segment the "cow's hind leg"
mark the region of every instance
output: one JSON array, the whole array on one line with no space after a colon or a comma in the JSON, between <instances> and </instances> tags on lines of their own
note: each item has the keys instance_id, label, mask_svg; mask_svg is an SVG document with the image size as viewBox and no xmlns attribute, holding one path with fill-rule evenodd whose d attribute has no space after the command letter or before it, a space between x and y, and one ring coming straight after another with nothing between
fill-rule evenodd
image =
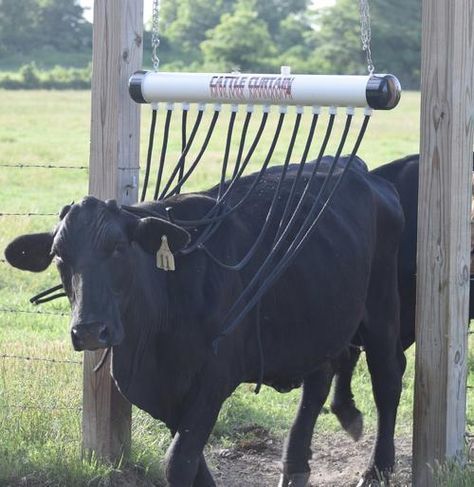
<instances>
[{"instance_id":1,"label":"cow's hind leg","mask_svg":"<svg viewBox=\"0 0 474 487\"><path fill-rule=\"evenodd\" d=\"M355 441L358 441L362 435L363 429L363 416L356 406L354 401L351 387L351 383L353 372L358 360L360 353L359 349L351 347L346 351L342 353L338 360L337 369L335 380L334 395L331 404L331 411L335 414L344 430L346 430Z\"/></svg>"},{"instance_id":2,"label":"cow's hind leg","mask_svg":"<svg viewBox=\"0 0 474 487\"><path fill-rule=\"evenodd\" d=\"M397 288L396 272L390 273L390 267L380 267L385 272L380 272L373 281L377 284L369 290L370 295L367 304L367 318L362 326L362 335L365 346L367 363L371 377L373 393L378 413L377 437L370 464L359 485L364 486L375 485L374 481L380 479L387 483L395 462L394 433L397 410L401 393L402 379L406 363L400 339L399 326L399 300ZM385 284L385 289L380 288Z\"/></svg>"},{"instance_id":3,"label":"cow's hind leg","mask_svg":"<svg viewBox=\"0 0 474 487\"><path fill-rule=\"evenodd\" d=\"M310 472L310 468L308 462L311 457L311 440L316 420L329 393L330 386L333 375L333 369L332 365L328 363L304 379L301 399L296 418L292 426L284 447L282 459L282 473L280 478L279 487L307 487Z\"/></svg>"},{"instance_id":4,"label":"cow's hind leg","mask_svg":"<svg viewBox=\"0 0 474 487\"><path fill-rule=\"evenodd\" d=\"M402 377L406 362L401 345L397 343L396 337L394 337L395 345L394 350L386 350L375 343L374 346L368 346L366 353L368 366L371 376L373 392L378 414L378 422L376 443L368 469L361 480L358 486L374 485L374 480L381 480L387 483L393 469L395 457L394 438L395 421L401 392Z\"/></svg>"}]
</instances>

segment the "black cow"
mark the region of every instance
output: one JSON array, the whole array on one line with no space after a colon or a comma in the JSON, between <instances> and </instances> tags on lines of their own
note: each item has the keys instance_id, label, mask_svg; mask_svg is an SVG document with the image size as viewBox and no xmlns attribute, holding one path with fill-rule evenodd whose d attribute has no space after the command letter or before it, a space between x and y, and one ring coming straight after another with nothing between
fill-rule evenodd
<instances>
[{"instance_id":1,"label":"black cow","mask_svg":"<svg viewBox=\"0 0 474 487\"><path fill-rule=\"evenodd\" d=\"M251 263L240 272L224 270L199 249L186 255L181 251L197 238L201 230L188 231L168 220L167 215L172 213L174 221L202 218L215 203L216 188L207 192L175 196L163 201L122 208L113 201L103 202L91 197L62 211L62 219L53 232L20 236L7 247L6 256L11 264L23 270L44 271L54 258L72 308L71 339L76 350L112 347L112 374L123 395L132 403L166 423L173 436L165 474L170 487L215 486L202 452L224 401L241 382L257 382L261 365L255 310L228 336L222 339L216 353L211 344L222 331L224 316L261 264L272 243L280 218L276 218ZM281 486L305 487L309 477L310 444L315 421L327 396L334 371L333 367L356 333L363 338L380 420L374 453L361 485L369 485L378 472L388 473L394 465L393 434L405 361L399 341L399 310L397 286L397 248L403 224L403 214L393 185L357 165L348 171L336 195L296 259L262 299L258 308L263 359L263 383L282 391L303 384L301 404L284 448ZM209 243L210 251L226 262L235 262L250 248L263 225L282 168L272 168L266 174L248 200L225 221ZM176 256L176 272L166 272L156 267L155 255L164 234ZM256 175L241 178L228 204L233 205L245 195ZM308 163L296 191L299 195L314 166ZM287 195L297 170L292 164L282 194ZM310 194L314 195L324 179L320 174ZM278 202L276 213L282 215L285 198Z\"/></svg>"},{"instance_id":2,"label":"black cow","mask_svg":"<svg viewBox=\"0 0 474 487\"><path fill-rule=\"evenodd\" d=\"M398 267L398 275L400 302L400 327L401 341L404 351L415 342L416 281L417 223L419 168L419 155L411 155L381 166L373 170L371 174L376 174L393 184L398 191L405 218L405 224L400 241ZM347 353L341 356L338 372L335 378L335 391L331 406L332 411L336 414L343 428L347 430L355 440L358 440L362 432L362 417L360 412L355 406L351 389L351 380L354 368L358 360L360 353L359 348L351 347ZM474 319L474 290L471 285L469 308L469 319ZM471 229L471 249L474 249L474 233ZM474 268L471 250L471 282ZM359 339L355 344L363 345Z\"/></svg>"}]
</instances>

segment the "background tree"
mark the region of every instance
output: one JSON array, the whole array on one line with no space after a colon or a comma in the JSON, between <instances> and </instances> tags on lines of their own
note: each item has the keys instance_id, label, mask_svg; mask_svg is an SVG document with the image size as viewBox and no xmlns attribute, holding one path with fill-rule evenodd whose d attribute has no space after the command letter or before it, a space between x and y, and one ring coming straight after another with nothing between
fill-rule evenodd
<instances>
[{"instance_id":1,"label":"background tree","mask_svg":"<svg viewBox=\"0 0 474 487\"><path fill-rule=\"evenodd\" d=\"M399 0L395 2L388 0L370 0L372 35L372 50L377 72L392 72L400 78L404 87L416 89L419 85L421 42L421 13L420 0ZM315 28L313 39L316 45L314 54L319 66L326 70L331 70L341 74L356 73L367 73L365 55L361 50L359 15L358 3L351 0L338 0L333 7L322 10L315 18Z\"/></svg>"},{"instance_id":2,"label":"background tree","mask_svg":"<svg viewBox=\"0 0 474 487\"><path fill-rule=\"evenodd\" d=\"M5 53L11 54L18 53L27 54L41 47L48 46L58 51L69 52L79 49L90 48L91 44L91 26L83 17L83 9L77 0L0 0L0 49Z\"/></svg>"},{"instance_id":3,"label":"background tree","mask_svg":"<svg viewBox=\"0 0 474 487\"><path fill-rule=\"evenodd\" d=\"M322 73L367 73L365 55L361 49L358 1L350 0L336 0L335 6L314 10L312 0L163 0L161 13L159 56L165 69L194 71L208 69L228 69L235 67L250 71L267 70L277 72L280 65L291 65L293 72ZM10 58L17 58L27 62L35 60L40 65L69 64L74 57L81 66L90 59L92 26L83 17L83 9L78 0L0 0L0 53ZM372 19L372 47L376 68L379 72L391 71L400 78L405 88L417 88L419 84L421 30L420 0L370 0ZM144 37L145 65L150 66L150 33L146 32Z\"/></svg>"},{"instance_id":4,"label":"background tree","mask_svg":"<svg viewBox=\"0 0 474 487\"><path fill-rule=\"evenodd\" d=\"M23 52L32 48L36 39L35 34L37 26L38 17L38 3L34 0L0 0L0 54Z\"/></svg>"},{"instance_id":5,"label":"background tree","mask_svg":"<svg viewBox=\"0 0 474 487\"><path fill-rule=\"evenodd\" d=\"M91 31L88 24L83 17L84 11L78 0L38 0L39 7L37 25L37 36L41 43L52 47L60 51L71 51L75 49L80 49L86 46L91 46Z\"/></svg>"},{"instance_id":6,"label":"background tree","mask_svg":"<svg viewBox=\"0 0 474 487\"><path fill-rule=\"evenodd\" d=\"M421 0L399 0L395 2L388 0L372 0L371 9L373 17L372 27L373 41L373 52L377 68L381 72L391 71L398 76L406 88L419 88L421 59Z\"/></svg>"},{"instance_id":7,"label":"background tree","mask_svg":"<svg viewBox=\"0 0 474 487\"><path fill-rule=\"evenodd\" d=\"M231 12L236 0L181 0L179 1L163 1L161 9L161 35L163 42L160 46L163 61L179 67L187 68L201 64L203 59L200 45L206 38L206 32L218 25L223 14Z\"/></svg>"},{"instance_id":8,"label":"background tree","mask_svg":"<svg viewBox=\"0 0 474 487\"><path fill-rule=\"evenodd\" d=\"M230 65L247 66L251 69L264 66L278 66L280 56L288 49L295 47L295 41L304 50L306 43L305 34L312 29L308 19L308 10L309 0L272 0L258 1L232 0L182 0L174 2L163 2L161 14L161 28L164 45L160 49L167 66L201 69L203 61L208 65L219 66ZM262 46L250 45L250 39L263 42ZM226 28L232 28L232 35L225 33ZM251 52L255 52L255 63L251 59ZM242 21L244 16L248 20L247 25ZM218 45L219 42L226 42L226 45Z\"/></svg>"},{"instance_id":9,"label":"background tree","mask_svg":"<svg viewBox=\"0 0 474 487\"><path fill-rule=\"evenodd\" d=\"M255 7L258 0L239 0L233 12L223 14L218 25L207 32L208 39L200 45L206 62L224 70L237 68L245 71L266 69L268 60L275 52L275 47L273 43L265 21L259 17Z\"/></svg>"}]
</instances>

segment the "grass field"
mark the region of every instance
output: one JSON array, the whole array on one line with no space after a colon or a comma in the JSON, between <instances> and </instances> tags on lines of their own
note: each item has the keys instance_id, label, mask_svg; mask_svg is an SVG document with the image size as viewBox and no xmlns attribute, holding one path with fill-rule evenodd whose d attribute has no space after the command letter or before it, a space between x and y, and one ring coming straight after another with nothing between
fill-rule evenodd
<instances>
[{"instance_id":1,"label":"grass field","mask_svg":"<svg viewBox=\"0 0 474 487\"><path fill-rule=\"evenodd\" d=\"M1 262L0 271L0 485L14 485L24 478L38 481L33 485L86 485L108 477L112 469L80 460L81 376L81 355L72 351L68 336L68 317L51 314L10 313L7 309L35 310L28 303L29 296L59 282L55 269L34 276L14 270ZM87 92L0 92L2 107L0 114L0 164L58 164L76 166L88 165L90 96ZM0 209L2 226L0 249L13 237L24 232L46 230L54 225L56 216L6 216L5 213L30 212L55 213L64 205L87 194L88 174L86 170L0 168ZM213 445L230 445L241 435L245 425L258 424L268 429L273 436L281 438L288 429L299 395L298 391L283 395L266 388L256 397L252 386L243 385L224 406L211 439ZM377 113L372 121L359 154L372 167L405 155L418 152L419 112L419 94L405 93L400 107L392 113ZM159 480L161 476L160 460L170 440L163 426L138 410L134 410L132 464L144 470L152 479ZM203 188L217 181L219 170L218 159L225 139L226 123L218 125L202 169L190 185L191 189ZM374 429L376 414L371 399L370 381L365 367L363 363L358 367L354 380L356 399L365 416L368 429ZM413 381L413 350L409 350L398 424L399 434L409 433L411 427ZM63 299L42 306L43 312L68 313L67 304ZM318 430L335 431L338 427L333 416L326 413L318 423ZM175 127L170 145L171 153L176 153L180 145L180 133ZM279 144L273 160L282 162L284 155L284 144ZM149 116L147 108L144 108L143 155ZM53 359L57 362L26 360L11 356ZM470 395L470 422L474 421L472 389ZM271 134L269 130L261 146L268 147ZM472 351L470 385L474 384ZM286 138L291 128L289 123L284 130ZM334 143L327 153L335 151ZM303 139L297 144L301 151ZM340 133L340 123L335 132Z\"/></svg>"}]
</instances>

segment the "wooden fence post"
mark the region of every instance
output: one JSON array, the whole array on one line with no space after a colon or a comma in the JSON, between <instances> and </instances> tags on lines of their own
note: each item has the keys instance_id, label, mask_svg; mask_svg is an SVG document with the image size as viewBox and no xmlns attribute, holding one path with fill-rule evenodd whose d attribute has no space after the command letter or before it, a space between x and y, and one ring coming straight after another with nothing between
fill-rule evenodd
<instances>
[{"instance_id":1,"label":"wooden fence post","mask_svg":"<svg viewBox=\"0 0 474 487\"><path fill-rule=\"evenodd\" d=\"M143 14L143 0L94 0L92 97L89 193L101 199L115 198L120 203L130 204L137 201L139 150L139 106L130 99L127 88L128 78L134 71L141 68L142 58ZM83 407L83 448L85 452L93 452L98 458L115 462L129 451L131 432L131 406L117 390L110 374L110 357L97 374L92 371L103 352L86 352L84 360Z\"/></svg>"},{"instance_id":2,"label":"wooden fence post","mask_svg":"<svg viewBox=\"0 0 474 487\"><path fill-rule=\"evenodd\" d=\"M422 81L421 148L418 221L417 308L414 437L413 485L417 487L433 486L432 469L438 463L461 458L464 444L466 401L468 300L469 296L469 221L470 215L474 104L473 100L474 80L474 0L453 1L441 0L423 0L422 31Z\"/></svg>"}]
</instances>

